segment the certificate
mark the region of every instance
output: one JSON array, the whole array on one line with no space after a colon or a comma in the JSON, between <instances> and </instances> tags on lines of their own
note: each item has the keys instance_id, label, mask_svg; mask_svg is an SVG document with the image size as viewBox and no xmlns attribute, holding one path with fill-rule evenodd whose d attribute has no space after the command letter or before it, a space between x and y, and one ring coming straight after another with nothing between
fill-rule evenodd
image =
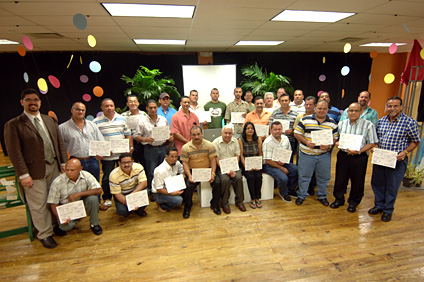
<instances>
[{"instance_id":1,"label":"certificate","mask_svg":"<svg viewBox=\"0 0 424 282\"><path fill-rule=\"evenodd\" d=\"M183 175L181 174L179 175L165 178L165 187L168 193L171 193L177 191L182 190L186 188L186 186Z\"/></svg>"},{"instance_id":2,"label":"certificate","mask_svg":"<svg viewBox=\"0 0 424 282\"><path fill-rule=\"evenodd\" d=\"M114 153L125 153L129 152L129 139L125 138L126 139L122 139L110 140L110 151L112 151Z\"/></svg>"},{"instance_id":3,"label":"certificate","mask_svg":"<svg viewBox=\"0 0 424 282\"><path fill-rule=\"evenodd\" d=\"M192 169L192 180L195 182L208 182L211 178L211 168L206 168L202 169L198 168L199 169Z\"/></svg>"},{"instance_id":4,"label":"certificate","mask_svg":"<svg viewBox=\"0 0 424 282\"><path fill-rule=\"evenodd\" d=\"M283 132L284 134L284 131L290 129L290 121L288 120L276 119L272 120L275 122L277 121L281 123L282 124Z\"/></svg>"},{"instance_id":5,"label":"certificate","mask_svg":"<svg viewBox=\"0 0 424 282\"><path fill-rule=\"evenodd\" d=\"M95 155L104 156L110 156L111 149L111 145L110 141L90 141L89 148L89 156L97 156Z\"/></svg>"},{"instance_id":6,"label":"certificate","mask_svg":"<svg viewBox=\"0 0 424 282\"><path fill-rule=\"evenodd\" d=\"M218 162L220 162L221 173L224 174L228 173L231 171L238 171L239 169L239 165L237 159L237 157L230 157L232 158L222 159Z\"/></svg>"},{"instance_id":7,"label":"certificate","mask_svg":"<svg viewBox=\"0 0 424 282\"><path fill-rule=\"evenodd\" d=\"M244 123L245 119L246 118L241 115L245 114L245 112L231 112L231 121L233 124L238 123Z\"/></svg>"},{"instance_id":8,"label":"certificate","mask_svg":"<svg viewBox=\"0 0 424 282\"><path fill-rule=\"evenodd\" d=\"M397 152L395 151L386 150L382 149L375 148L373 154L371 163L378 165L387 167L394 168L396 167L397 157Z\"/></svg>"},{"instance_id":9,"label":"certificate","mask_svg":"<svg viewBox=\"0 0 424 282\"><path fill-rule=\"evenodd\" d=\"M195 114L196 114L198 118L200 123L203 123L204 121L208 122L211 122L211 112L209 111L199 111L201 110L195 112Z\"/></svg>"},{"instance_id":10,"label":"certificate","mask_svg":"<svg viewBox=\"0 0 424 282\"><path fill-rule=\"evenodd\" d=\"M78 200L78 201L71 202L67 204L57 206L56 208L60 223L66 222L69 217L72 221L73 220L81 218L86 217L86 213L83 201L82 200Z\"/></svg>"},{"instance_id":11,"label":"certificate","mask_svg":"<svg viewBox=\"0 0 424 282\"><path fill-rule=\"evenodd\" d=\"M254 125L255 127L256 133L258 137L265 137L269 135L269 126L267 125L262 125L256 124Z\"/></svg>"},{"instance_id":12,"label":"certificate","mask_svg":"<svg viewBox=\"0 0 424 282\"><path fill-rule=\"evenodd\" d=\"M324 145L332 145L333 143L333 137L332 130L328 130L324 129L326 130L319 130L313 131L311 132L312 142L313 143L317 146Z\"/></svg>"},{"instance_id":13,"label":"certificate","mask_svg":"<svg viewBox=\"0 0 424 282\"><path fill-rule=\"evenodd\" d=\"M262 161L262 156L258 156L254 157L246 157L245 160L245 170L248 171L254 169L262 169L263 159Z\"/></svg>"},{"instance_id":14,"label":"certificate","mask_svg":"<svg viewBox=\"0 0 424 282\"><path fill-rule=\"evenodd\" d=\"M152 130L152 137L154 140L155 141L166 140L170 139L169 138L170 129L169 126L161 126L159 127L153 127Z\"/></svg>"},{"instance_id":15,"label":"certificate","mask_svg":"<svg viewBox=\"0 0 424 282\"><path fill-rule=\"evenodd\" d=\"M137 207L143 207L149 205L149 203L147 189L144 189L144 190L126 195L126 201L128 209L128 211L132 211L133 210Z\"/></svg>"},{"instance_id":16,"label":"certificate","mask_svg":"<svg viewBox=\"0 0 424 282\"><path fill-rule=\"evenodd\" d=\"M127 116L125 117L128 129L135 130L137 127L139 121L142 116L140 115L134 115L132 116Z\"/></svg>"},{"instance_id":17,"label":"certificate","mask_svg":"<svg viewBox=\"0 0 424 282\"><path fill-rule=\"evenodd\" d=\"M420 163L417 168L419 170L420 170L424 169L424 157L423 157L420 162Z\"/></svg>"},{"instance_id":18,"label":"certificate","mask_svg":"<svg viewBox=\"0 0 424 282\"><path fill-rule=\"evenodd\" d=\"M290 159L293 151L280 148L274 148L272 156L272 160L275 161L280 161L284 163L290 163Z\"/></svg>"},{"instance_id":19,"label":"certificate","mask_svg":"<svg viewBox=\"0 0 424 282\"><path fill-rule=\"evenodd\" d=\"M341 133L338 147L341 149L348 149L356 151L360 151L362 143L363 136L362 135L358 135L352 134Z\"/></svg>"}]
</instances>

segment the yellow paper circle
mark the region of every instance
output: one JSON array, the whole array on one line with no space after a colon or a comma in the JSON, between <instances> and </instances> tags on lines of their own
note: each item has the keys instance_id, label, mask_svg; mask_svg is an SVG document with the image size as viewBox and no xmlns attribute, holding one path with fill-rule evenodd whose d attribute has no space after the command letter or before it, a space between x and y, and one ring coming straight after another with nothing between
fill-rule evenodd
<instances>
[{"instance_id":1,"label":"yellow paper circle","mask_svg":"<svg viewBox=\"0 0 424 282\"><path fill-rule=\"evenodd\" d=\"M325 56L324 58L323 56L323 64L325 64L326 60Z\"/></svg>"},{"instance_id":2,"label":"yellow paper circle","mask_svg":"<svg viewBox=\"0 0 424 282\"><path fill-rule=\"evenodd\" d=\"M96 45L96 40L94 36L93 35L89 35L87 39L88 41L89 46L91 47L95 47Z\"/></svg>"},{"instance_id":3,"label":"yellow paper circle","mask_svg":"<svg viewBox=\"0 0 424 282\"><path fill-rule=\"evenodd\" d=\"M39 78L37 82L37 84L40 90L43 91L47 91L48 87L47 89L47 83L45 79L43 78Z\"/></svg>"},{"instance_id":4,"label":"yellow paper circle","mask_svg":"<svg viewBox=\"0 0 424 282\"><path fill-rule=\"evenodd\" d=\"M424 50L423 48L420 52L420 55L423 60L424 58Z\"/></svg>"},{"instance_id":5,"label":"yellow paper circle","mask_svg":"<svg viewBox=\"0 0 424 282\"><path fill-rule=\"evenodd\" d=\"M394 82L395 78L395 76L391 73L387 73L389 74L386 74L384 78L384 82L387 84L390 84Z\"/></svg>"},{"instance_id":6,"label":"yellow paper circle","mask_svg":"<svg viewBox=\"0 0 424 282\"><path fill-rule=\"evenodd\" d=\"M344 53L348 53L351 49L351 44L350 43L346 43L344 46Z\"/></svg>"}]
</instances>

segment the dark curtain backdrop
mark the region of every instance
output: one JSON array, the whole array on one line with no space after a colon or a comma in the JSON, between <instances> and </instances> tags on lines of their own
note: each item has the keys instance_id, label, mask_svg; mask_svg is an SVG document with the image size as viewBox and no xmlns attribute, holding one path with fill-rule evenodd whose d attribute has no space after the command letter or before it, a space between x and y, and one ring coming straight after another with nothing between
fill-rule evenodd
<instances>
[{"instance_id":1,"label":"dark curtain backdrop","mask_svg":"<svg viewBox=\"0 0 424 282\"><path fill-rule=\"evenodd\" d=\"M47 95L42 95L42 103L41 112L46 114L50 111L55 111L60 124L70 118L70 108L73 102L82 100L82 95L86 93L92 95L92 100L85 103L87 107L87 115L96 115L100 110L100 100L107 97L114 99L116 107L125 107L124 89L128 86L120 79L123 74L132 77L140 65L145 66L150 69L156 68L161 70L163 74L175 80L179 92L183 95L182 65L198 65L197 53L165 54L143 54L110 52L52 52L50 53L28 53L24 58L15 53L0 54L1 69L0 67L1 99L4 109L1 113L1 132L3 132L5 122L22 113L23 109L19 102L21 90L27 87L37 88L37 81L40 76L46 79L50 75L57 77L61 83L60 88L56 89L48 82L49 89ZM305 95L316 95L319 90L327 90L331 96L331 104L342 109L346 108L357 96L360 91L368 88L368 78L370 73L372 61L368 54L318 53L214 53L214 64L237 64L237 85L243 80L240 71L241 67L254 62L266 68L268 72L272 72L290 77L294 88L303 90ZM89 63L93 60L98 61L102 67L101 71L96 74L89 71ZM104 96L100 98L93 96L92 89L99 84L104 90ZM350 74L345 77L341 76L340 71L345 64L350 67ZM89 77L88 83L82 83L79 78L83 73ZM326 74L327 80L321 83L318 79L320 74ZM29 83L25 83L23 75L26 71L29 76ZM68 70L66 67L73 53L74 57ZM346 94L342 100L341 93L343 88ZM1 138L2 147L5 151L2 133ZM199 95L209 95L209 93L199 93ZM221 93L221 95L227 94L232 95L232 93ZM325 55L326 63L322 60Z\"/></svg>"}]
</instances>

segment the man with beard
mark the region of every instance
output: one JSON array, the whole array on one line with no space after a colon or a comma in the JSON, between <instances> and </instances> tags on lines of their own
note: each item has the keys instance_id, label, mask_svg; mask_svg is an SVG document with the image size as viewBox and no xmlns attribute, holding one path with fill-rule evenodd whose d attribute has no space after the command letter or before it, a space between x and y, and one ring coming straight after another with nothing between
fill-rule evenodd
<instances>
[{"instance_id":1,"label":"man with beard","mask_svg":"<svg viewBox=\"0 0 424 282\"><path fill-rule=\"evenodd\" d=\"M378 114L376 110L369 107L369 103L371 98L371 93L368 91L361 91L358 97L358 103L360 104L361 108L360 117L361 119L365 119L370 121L374 124L376 124L378 120ZM340 119L340 121L342 121L346 119L348 119L348 107L343 113Z\"/></svg>"}]
</instances>

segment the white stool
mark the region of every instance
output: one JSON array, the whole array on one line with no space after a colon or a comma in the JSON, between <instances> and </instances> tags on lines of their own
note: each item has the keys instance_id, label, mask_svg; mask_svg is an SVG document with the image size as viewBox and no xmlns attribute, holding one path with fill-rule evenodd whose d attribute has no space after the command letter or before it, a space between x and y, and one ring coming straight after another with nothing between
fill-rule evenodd
<instances>
[{"instance_id":1,"label":"white stool","mask_svg":"<svg viewBox=\"0 0 424 282\"><path fill-rule=\"evenodd\" d=\"M269 200L274 198L274 178L271 176L265 173L262 173L262 181L261 196L261 200Z\"/></svg>"}]
</instances>

